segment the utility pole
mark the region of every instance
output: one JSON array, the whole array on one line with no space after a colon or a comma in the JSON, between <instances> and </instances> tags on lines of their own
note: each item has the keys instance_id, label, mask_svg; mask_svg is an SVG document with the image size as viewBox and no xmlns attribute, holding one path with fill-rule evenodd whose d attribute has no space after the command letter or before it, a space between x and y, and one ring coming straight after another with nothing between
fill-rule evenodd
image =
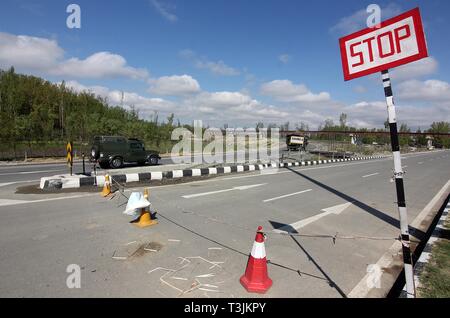
<instances>
[{"instance_id":1,"label":"utility pole","mask_svg":"<svg viewBox=\"0 0 450 318\"><path fill-rule=\"evenodd\" d=\"M391 144L394 161L394 173L397 196L397 203L400 221L401 239L403 258L406 283L407 298L415 298L415 289L413 271L412 257L410 247L410 242L409 229L407 217L407 212L404 188L403 177L404 173L402 169L401 158L397 126L396 114L390 78L388 70L381 71L387 106L389 126L390 130Z\"/></svg>"}]
</instances>

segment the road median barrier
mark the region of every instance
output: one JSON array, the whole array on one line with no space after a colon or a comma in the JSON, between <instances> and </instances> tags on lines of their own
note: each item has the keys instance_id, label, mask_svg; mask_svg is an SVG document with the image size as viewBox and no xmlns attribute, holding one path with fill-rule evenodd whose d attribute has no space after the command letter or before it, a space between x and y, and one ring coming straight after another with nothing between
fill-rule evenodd
<instances>
[{"instance_id":1,"label":"road median barrier","mask_svg":"<svg viewBox=\"0 0 450 318\"><path fill-rule=\"evenodd\" d=\"M215 175L223 175L233 173L260 171L270 168L282 168L337 163L355 161L369 160L386 158L388 156L371 156L369 157L360 157L341 159L333 159L310 161L302 161L278 163L274 162L261 164L245 164L220 167L198 168L194 168L179 170L142 172L136 173L109 175L109 184L117 183L124 184L134 182L148 183L154 181L159 181L167 179L179 179L187 177L197 177ZM106 180L106 176L61 175L50 177L42 177L40 183L40 189L47 189L52 190L74 188L78 188L86 186L91 186L104 187Z\"/></svg>"}]
</instances>

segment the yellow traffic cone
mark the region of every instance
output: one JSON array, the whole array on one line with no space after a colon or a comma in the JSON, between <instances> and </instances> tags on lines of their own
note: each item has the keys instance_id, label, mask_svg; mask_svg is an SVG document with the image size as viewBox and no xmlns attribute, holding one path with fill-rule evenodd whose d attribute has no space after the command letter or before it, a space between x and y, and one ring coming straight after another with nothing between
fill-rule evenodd
<instances>
[{"instance_id":1,"label":"yellow traffic cone","mask_svg":"<svg viewBox=\"0 0 450 318\"><path fill-rule=\"evenodd\" d=\"M105 180L102 192L101 191L101 195L104 197L107 197L110 193L111 195L111 188L109 179L109 175L105 175Z\"/></svg>"},{"instance_id":2,"label":"yellow traffic cone","mask_svg":"<svg viewBox=\"0 0 450 318\"><path fill-rule=\"evenodd\" d=\"M141 208L141 214L137 222L135 222L135 225L141 228L147 227L153 225L158 224L158 222L154 219L152 219L152 217L150 213L149 207L145 208ZM146 187L144 190L144 199L148 200L149 195L149 191Z\"/></svg>"}]
</instances>

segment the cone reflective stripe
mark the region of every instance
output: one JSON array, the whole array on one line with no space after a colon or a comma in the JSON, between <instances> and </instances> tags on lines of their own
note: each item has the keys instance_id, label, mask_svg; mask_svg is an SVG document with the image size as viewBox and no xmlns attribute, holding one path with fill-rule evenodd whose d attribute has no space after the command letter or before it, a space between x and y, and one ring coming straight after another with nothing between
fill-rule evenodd
<instances>
[{"instance_id":1,"label":"cone reflective stripe","mask_svg":"<svg viewBox=\"0 0 450 318\"><path fill-rule=\"evenodd\" d=\"M111 188L109 179L109 175L105 175L105 180L102 192L101 193L102 196L105 197L111 194Z\"/></svg>"},{"instance_id":2,"label":"cone reflective stripe","mask_svg":"<svg viewBox=\"0 0 450 318\"><path fill-rule=\"evenodd\" d=\"M141 213L137 222L135 222L135 225L142 228L145 227L157 224L159 223L156 220L152 219L149 206L150 206L150 201L147 207L141 209ZM148 201L149 193L149 192L147 188L145 188L144 191L143 198Z\"/></svg>"},{"instance_id":3,"label":"cone reflective stripe","mask_svg":"<svg viewBox=\"0 0 450 318\"><path fill-rule=\"evenodd\" d=\"M248 292L259 293L265 293L272 285L272 281L268 275L267 262L264 242L265 238L261 226L259 226L256 235L252 250L248 260L247 266L244 275L240 278L240 282L243 286Z\"/></svg>"}]
</instances>

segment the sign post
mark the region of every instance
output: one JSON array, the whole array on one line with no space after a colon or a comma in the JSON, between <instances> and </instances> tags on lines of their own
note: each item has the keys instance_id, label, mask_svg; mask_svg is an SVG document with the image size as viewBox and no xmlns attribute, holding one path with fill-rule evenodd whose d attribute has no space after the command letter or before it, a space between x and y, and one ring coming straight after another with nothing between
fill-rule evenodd
<instances>
[{"instance_id":1,"label":"sign post","mask_svg":"<svg viewBox=\"0 0 450 318\"><path fill-rule=\"evenodd\" d=\"M410 246L410 239L403 179L404 173L402 169L396 114L391 84L388 69L419 60L428 56L427 48L419 9L415 8L398 16L383 22L378 27L365 29L339 39L340 44L341 56L345 81L374 73L381 72L387 107L391 144L394 161L394 171L397 199L397 204L400 222L401 239L405 275L407 298L415 298L412 256Z\"/></svg>"},{"instance_id":2,"label":"sign post","mask_svg":"<svg viewBox=\"0 0 450 318\"><path fill-rule=\"evenodd\" d=\"M66 148L67 156L66 154L67 163L70 168L70 174L72 177L73 171L73 142L68 142L66 146Z\"/></svg>"},{"instance_id":3,"label":"sign post","mask_svg":"<svg viewBox=\"0 0 450 318\"><path fill-rule=\"evenodd\" d=\"M415 288L413 270L412 257L410 247L409 225L408 225L403 178L404 173L402 167L397 126L395 106L393 100L393 94L388 69L381 72L387 106L390 131L391 146L394 160L394 172L397 196L397 203L400 219L401 240L405 274L407 297L410 298L415 298Z\"/></svg>"}]
</instances>

